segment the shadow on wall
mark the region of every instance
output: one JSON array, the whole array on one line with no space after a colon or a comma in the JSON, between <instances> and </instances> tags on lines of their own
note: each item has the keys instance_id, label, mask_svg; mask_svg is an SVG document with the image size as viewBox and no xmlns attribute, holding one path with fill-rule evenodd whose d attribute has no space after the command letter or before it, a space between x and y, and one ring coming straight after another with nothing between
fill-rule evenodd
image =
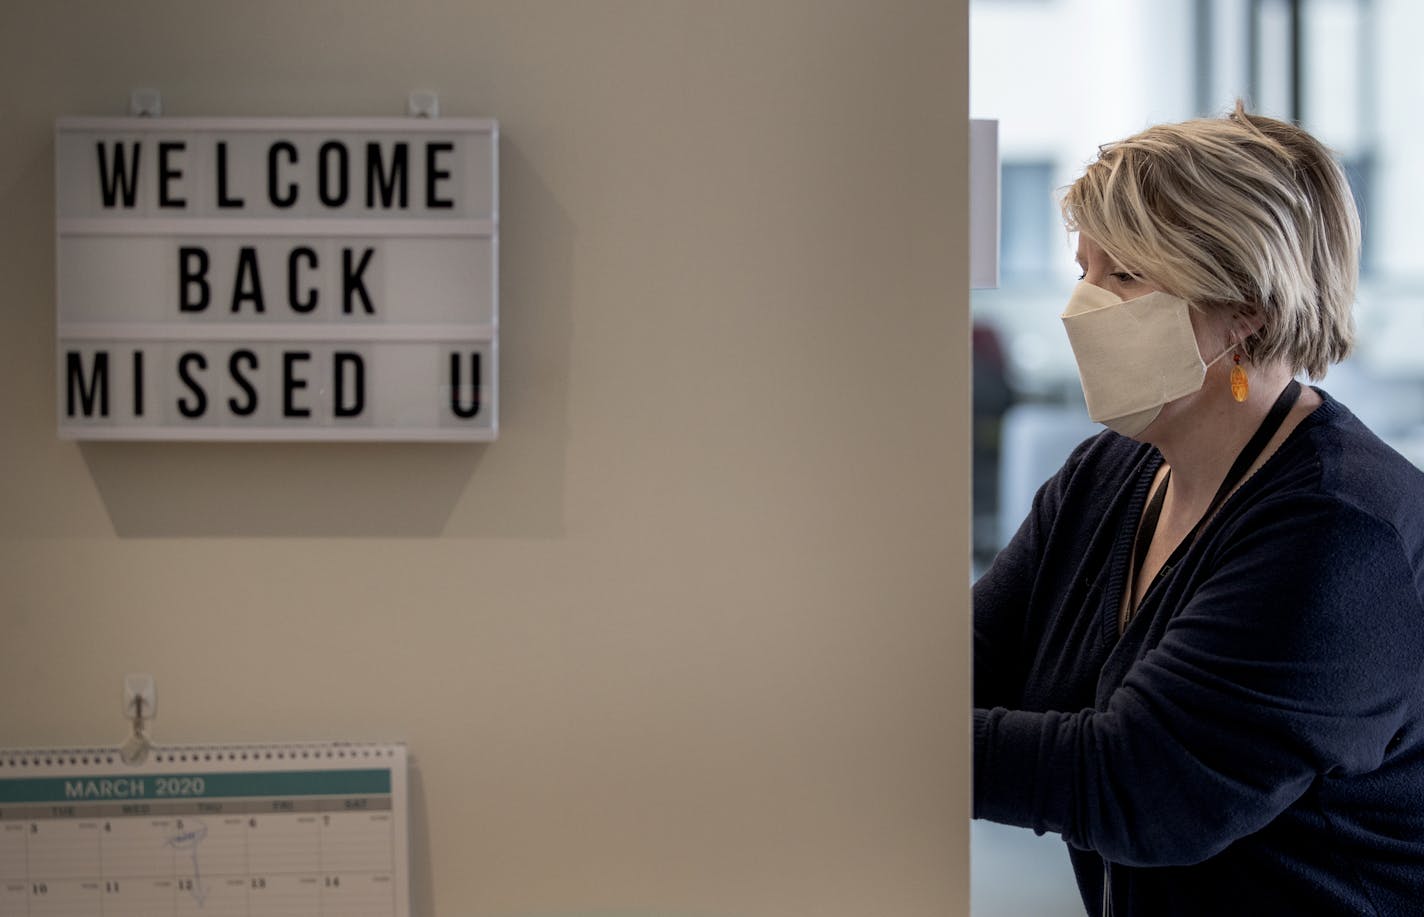
<instances>
[{"instance_id":1,"label":"shadow on wall","mask_svg":"<svg viewBox=\"0 0 1424 917\"><path fill-rule=\"evenodd\" d=\"M411 913L418 915L434 914L434 883L431 865L432 858L430 849L428 800L422 774L416 757L412 755L408 758L409 842L408 861L411 865L410 888Z\"/></svg>"},{"instance_id":2,"label":"shadow on wall","mask_svg":"<svg viewBox=\"0 0 1424 917\"><path fill-rule=\"evenodd\" d=\"M558 537L564 528L563 492L568 441L568 367L570 362L572 222L528 160L504 136L501 141L500 390L501 437L494 444L86 442L79 448L116 532L120 537L382 537L483 536Z\"/></svg>"},{"instance_id":3,"label":"shadow on wall","mask_svg":"<svg viewBox=\"0 0 1424 917\"><path fill-rule=\"evenodd\" d=\"M487 446L419 444L157 443L95 443L81 444L81 453L119 537L279 536L430 536L442 533L461 494L472 482Z\"/></svg>"}]
</instances>

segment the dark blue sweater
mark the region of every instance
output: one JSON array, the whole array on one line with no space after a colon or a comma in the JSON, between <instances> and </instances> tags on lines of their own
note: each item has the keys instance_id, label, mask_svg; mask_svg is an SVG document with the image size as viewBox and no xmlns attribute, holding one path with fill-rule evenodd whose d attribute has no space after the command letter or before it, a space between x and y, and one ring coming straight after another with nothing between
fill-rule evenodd
<instances>
[{"instance_id":1,"label":"dark blue sweater","mask_svg":"<svg viewBox=\"0 0 1424 917\"><path fill-rule=\"evenodd\" d=\"M1161 457L1155 448L1106 432L1082 444L1036 497L1031 515L975 587L975 816L1065 837L1088 911L1099 914L1107 858L1116 915L1424 915L1424 477L1329 396L1223 507L1179 564L1148 593L1121 640L1117 622L1135 528Z\"/></svg>"}]
</instances>

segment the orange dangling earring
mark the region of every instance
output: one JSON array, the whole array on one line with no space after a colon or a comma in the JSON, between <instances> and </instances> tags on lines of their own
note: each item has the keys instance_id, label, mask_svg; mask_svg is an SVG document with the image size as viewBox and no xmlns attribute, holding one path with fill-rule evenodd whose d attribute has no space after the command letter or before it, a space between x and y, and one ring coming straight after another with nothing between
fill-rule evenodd
<instances>
[{"instance_id":1,"label":"orange dangling earring","mask_svg":"<svg viewBox=\"0 0 1424 917\"><path fill-rule=\"evenodd\" d=\"M1246 373L1240 364L1241 360L1240 354L1236 352L1233 356L1234 364L1230 374L1230 386L1232 395L1236 402L1240 403L1245 401L1249 394L1249 381Z\"/></svg>"}]
</instances>

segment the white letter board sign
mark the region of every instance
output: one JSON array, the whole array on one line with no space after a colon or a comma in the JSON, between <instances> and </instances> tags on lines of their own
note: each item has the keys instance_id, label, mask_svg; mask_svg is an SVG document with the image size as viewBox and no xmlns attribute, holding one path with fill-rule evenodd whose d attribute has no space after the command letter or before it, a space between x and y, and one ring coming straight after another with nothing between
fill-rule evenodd
<instances>
[{"instance_id":1,"label":"white letter board sign","mask_svg":"<svg viewBox=\"0 0 1424 917\"><path fill-rule=\"evenodd\" d=\"M57 406L59 434L70 439L488 441L498 431L498 127L491 119L278 119L64 118L56 124Z\"/></svg>"}]
</instances>

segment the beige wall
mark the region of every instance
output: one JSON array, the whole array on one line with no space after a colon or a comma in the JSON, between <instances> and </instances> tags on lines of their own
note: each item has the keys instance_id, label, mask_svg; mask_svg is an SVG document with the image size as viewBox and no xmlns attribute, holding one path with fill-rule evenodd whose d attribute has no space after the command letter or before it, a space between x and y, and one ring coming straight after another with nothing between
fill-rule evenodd
<instances>
[{"instance_id":1,"label":"beige wall","mask_svg":"<svg viewBox=\"0 0 1424 917\"><path fill-rule=\"evenodd\" d=\"M968 332L965 239L967 14L965 0L448 0L263 0L259 2L6 0L0 8L0 417L0 697L0 746L118 742L121 675L147 671L157 676L160 743L331 738L406 739L416 760L414 910L417 915L954 915L967 911ZM498 117L502 126L502 437L494 445L88 444L54 437L52 121L61 114L124 114L131 87L160 87L168 115L399 115L409 89L438 88L445 114Z\"/></svg>"}]
</instances>

